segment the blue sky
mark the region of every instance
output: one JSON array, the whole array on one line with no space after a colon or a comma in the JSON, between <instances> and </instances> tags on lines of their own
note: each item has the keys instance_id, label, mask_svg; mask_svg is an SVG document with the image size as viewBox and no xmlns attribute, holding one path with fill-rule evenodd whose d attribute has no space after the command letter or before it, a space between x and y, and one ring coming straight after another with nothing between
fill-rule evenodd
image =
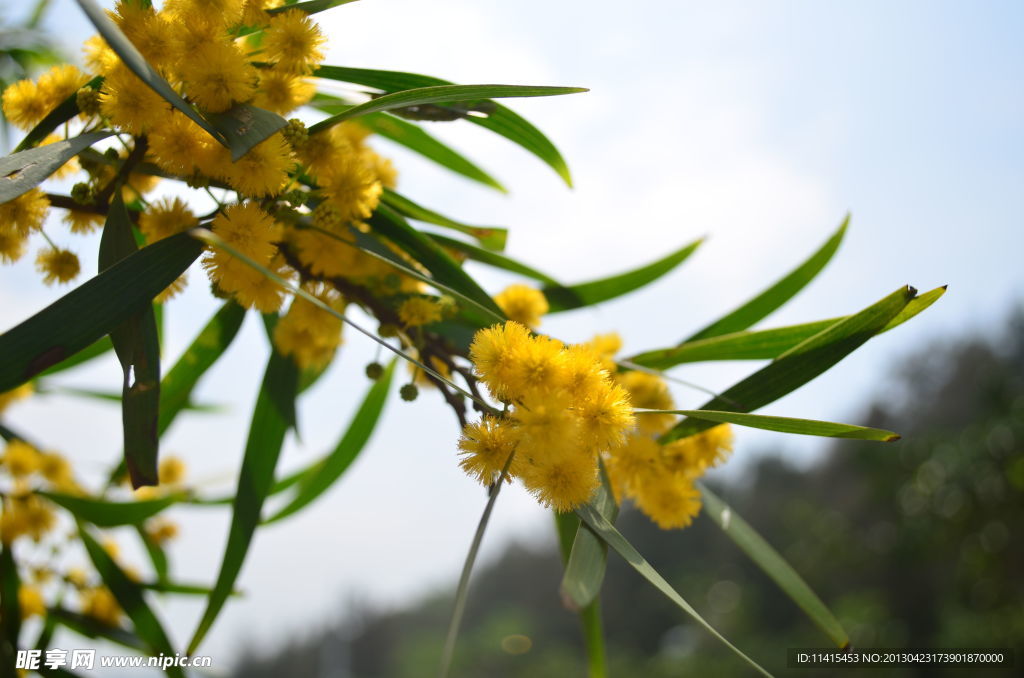
<instances>
[{"instance_id":1,"label":"blue sky","mask_svg":"<svg viewBox=\"0 0 1024 678\"><path fill-rule=\"evenodd\" d=\"M915 321L867 345L829 374L765 410L774 414L856 421L867 396L886 396L893 366L936 342L995 327L1024 289L1022 209L1024 177L1024 5L1016 2L631 2L452 0L363 0L319 16L332 41L328 63L429 73L461 83L496 82L587 86L591 93L555 99L509 102L551 136L570 162L577 186L569 192L548 169L517 147L468 125L434 125L434 131L488 168L513 190L508 197L486 191L381 142L402 173L400 187L410 197L459 219L510 226L509 253L574 282L633 267L704 234L709 241L683 268L649 288L595 310L552 318L543 328L569 341L618 328L631 352L672 344L784 273L823 242L848 211L854 215L847 241L818 281L762 326L807 321L860 309L907 282L923 290L949 283L948 295ZM258 536L241 581L247 597L231 604L209 638L208 653L229 662L244 637L256 642L281 634L300 634L313 620L339 617L345 599L357 598L390 605L454 581L483 504L483 494L454 468L454 422L436 398L424 397L412 407L393 401L373 442L336 490L305 513ZM233 407L223 418L192 417L173 428L164 448L186 457L197 479L228 487L240 455L266 342L251 318L237 344L202 387L201 397ZM11 422L44 433L49 443L98 467L119 450L117 409L53 396L14 410ZM290 444L282 464L295 467L330 447L366 384L360 373L374 350L352 333L337 366L301 405L303 442ZM226 532L226 514L179 511L186 532L173 555L186 580L212 579ZM484 547L487 558L510 539L549 540L549 518L522 491L503 494ZM61 294L39 285L29 263L0 269L0 306L9 326ZM167 357L174 359L214 309L199 274L188 293L168 309ZM744 431L730 472L737 476L758 449L779 445L795 460L814 458L819 441ZM73 45L89 33L73 1L57 0L47 22ZM755 368L728 364L681 369L677 375L718 389ZM117 388L119 369L111 360L68 376L69 383ZM199 603L171 603L163 609L179 640L192 630ZM510 278L480 270L490 290L498 291ZM700 394L678 390L680 405L700 405ZM63 425L45 426L56 411ZM95 245L80 239L81 253Z\"/></svg>"}]
</instances>

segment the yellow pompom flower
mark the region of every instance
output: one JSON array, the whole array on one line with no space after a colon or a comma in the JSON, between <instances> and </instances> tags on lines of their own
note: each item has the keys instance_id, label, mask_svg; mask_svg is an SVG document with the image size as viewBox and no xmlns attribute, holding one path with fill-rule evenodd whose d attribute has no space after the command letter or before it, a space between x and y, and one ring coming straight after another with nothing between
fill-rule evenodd
<instances>
[{"instance_id":1,"label":"yellow pompom flower","mask_svg":"<svg viewBox=\"0 0 1024 678\"><path fill-rule=\"evenodd\" d=\"M581 421L581 431L585 441L590 445L600 450L613 450L622 445L626 436L635 426L633 411L628 392L619 385L605 383L603 387L578 395L575 409Z\"/></svg>"},{"instance_id":2,"label":"yellow pompom flower","mask_svg":"<svg viewBox=\"0 0 1024 678\"><path fill-rule=\"evenodd\" d=\"M133 73L123 63L118 63L105 77L100 96L100 109L102 114L110 119L115 126L134 135L142 135L165 120L170 115L171 107L166 101Z\"/></svg>"},{"instance_id":3,"label":"yellow pompom flower","mask_svg":"<svg viewBox=\"0 0 1024 678\"><path fill-rule=\"evenodd\" d=\"M10 475L15 478L23 478L39 470L40 454L35 448L21 440L11 440L7 445L3 456L0 462L7 470Z\"/></svg>"},{"instance_id":4,"label":"yellow pompom flower","mask_svg":"<svg viewBox=\"0 0 1024 678\"><path fill-rule=\"evenodd\" d=\"M77 277L81 269L79 260L76 254L68 250L55 247L47 247L38 253L36 261L36 269L43 274L43 282L48 285L56 283L67 283Z\"/></svg>"},{"instance_id":5,"label":"yellow pompom flower","mask_svg":"<svg viewBox=\"0 0 1024 678\"><path fill-rule=\"evenodd\" d=\"M165 171L178 176L187 177L193 174L198 163L198 159L206 150L206 146L212 141L206 132L194 122L181 113L174 111L153 127L149 137L149 152L155 164Z\"/></svg>"},{"instance_id":6,"label":"yellow pompom flower","mask_svg":"<svg viewBox=\"0 0 1024 678\"><path fill-rule=\"evenodd\" d=\"M471 477L485 485L489 485L496 481L515 447L517 440L513 430L509 425L493 417L485 416L479 422L467 424L458 443L460 457L459 466Z\"/></svg>"},{"instance_id":7,"label":"yellow pompom flower","mask_svg":"<svg viewBox=\"0 0 1024 678\"><path fill-rule=\"evenodd\" d=\"M179 530L178 525L166 518L158 517L148 523L145 528L146 533L149 538L157 544L164 544L168 541L177 537Z\"/></svg>"},{"instance_id":8,"label":"yellow pompom flower","mask_svg":"<svg viewBox=\"0 0 1024 678\"><path fill-rule=\"evenodd\" d=\"M252 102L255 106L269 110L279 114L284 115L309 102L316 93L316 85L306 77L277 69L264 69L259 72L259 79L256 96Z\"/></svg>"},{"instance_id":9,"label":"yellow pompom flower","mask_svg":"<svg viewBox=\"0 0 1024 678\"><path fill-rule=\"evenodd\" d=\"M44 101L48 112L72 96L89 80L89 76L72 64L61 64L52 67L45 73L41 75L38 81L38 94Z\"/></svg>"},{"instance_id":10,"label":"yellow pompom flower","mask_svg":"<svg viewBox=\"0 0 1024 678\"><path fill-rule=\"evenodd\" d=\"M659 376L639 371L632 371L616 374L616 381L629 392L631 401L636 408L659 410L672 410L675 406L672 396L664 379ZM649 435L656 435L664 432L673 425L676 416L667 414L642 414L637 416L637 429L640 434Z\"/></svg>"},{"instance_id":11,"label":"yellow pompom flower","mask_svg":"<svg viewBox=\"0 0 1024 678\"><path fill-rule=\"evenodd\" d=\"M282 239L282 228L272 217L252 201L229 206L215 217L211 224L213 232L239 251L261 264L265 264L276 252L276 243Z\"/></svg>"},{"instance_id":12,"label":"yellow pompom flower","mask_svg":"<svg viewBox=\"0 0 1024 678\"><path fill-rule=\"evenodd\" d=\"M181 198L177 197L166 197L151 204L148 209L141 213L139 217L139 228L146 237L148 245L152 243L194 227L198 224L198 219Z\"/></svg>"},{"instance_id":13,"label":"yellow pompom flower","mask_svg":"<svg viewBox=\"0 0 1024 678\"><path fill-rule=\"evenodd\" d=\"M515 400L525 397L533 392L542 392L550 394L567 390L569 383L569 374L566 367L567 359L561 342L545 336L536 336L511 348L509 359L510 366L504 373L499 383L485 382L494 393L496 388L508 399Z\"/></svg>"},{"instance_id":14,"label":"yellow pompom flower","mask_svg":"<svg viewBox=\"0 0 1024 678\"><path fill-rule=\"evenodd\" d=\"M649 474L642 475L636 484L634 500L638 508L661 528L665 530L689 526L700 511L701 505L700 493L689 478L674 474Z\"/></svg>"},{"instance_id":15,"label":"yellow pompom flower","mask_svg":"<svg viewBox=\"0 0 1024 678\"><path fill-rule=\"evenodd\" d=\"M119 625L122 617L122 610L113 594L105 587L98 587L80 591L81 613L107 626L114 627Z\"/></svg>"},{"instance_id":16,"label":"yellow pompom flower","mask_svg":"<svg viewBox=\"0 0 1024 678\"><path fill-rule=\"evenodd\" d=\"M230 185L244 195L254 197L261 197L277 195L288 181L287 173L295 163L291 153L291 148L280 133L276 133L251 149L237 161L231 164L225 177Z\"/></svg>"},{"instance_id":17,"label":"yellow pompom flower","mask_svg":"<svg viewBox=\"0 0 1024 678\"><path fill-rule=\"evenodd\" d=\"M595 456L577 454L560 456L550 460L537 460L521 465L520 477L525 487L544 505L562 513L570 511L587 502L599 483L598 466Z\"/></svg>"},{"instance_id":18,"label":"yellow pompom flower","mask_svg":"<svg viewBox=\"0 0 1024 678\"><path fill-rule=\"evenodd\" d=\"M352 245L315 231L303 229L291 229L288 236L289 245L294 251L301 264L309 269L314 275L330 277L352 276L354 257L356 252Z\"/></svg>"},{"instance_id":19,"label":"yellow pompom flower","mask_svg":"<svg viewBox=\"0 0 1024 678\"><path fill-rule=\"evenodd\" d=\"M426 297L412 297L403 301L398 309L398 317L405 327L416 327L438 322L442 319L442 306L434 299Z\"/></svg>"},{"instance_id":20,"label":"yellow pompom flower","mask_svg":"<svg viewBox=\"0 0 1024 678\"><path fill-rule=\"evenodd\" d=\"M293 300L288 312L278 321L273 334L274 345L281 354L291 356L297 365L302 368L321 368L329 364L342 340L342 320L323 310L304 298L296 296ZM346 303L336 291L328 287L308 289L316 297L339 312L343 312Z\"/></svg>"},{"instance_id":21,"label":"yellow pompom flower","mask_svg":"<svg viewBox=\"0 0 1024 678\"><path fill-rule=\"evenodd\" d=\"M211 112L221 112L227 110L236 102L245 102L253 97L257 76L256 70L247 60L244 54L233 45L220 42L212 42L201 45L194 53L187 56L178 66L179 74L189 97L204 110Z\"/></svg>"},{"instance_id":22,"label":"yellow pompom flower","mask_svg":"<svg viewBox=\"0 0 1024 678\"><path fill-rule=\"evenodd\" d=\"M15 388L4 392L0 392L0 415L13 403L26 399L32 394L34 390L32 382L27 382Z\"/></svg>"},{"instance_id":23,"label":"yellow pompom flower","mask_svg":"<svg viewBox=\"0 0 1024 678\"><path fill-rule=\"evenodd\" d=\"M10 512L14 514L14 522L20 527L20 533L14 536L27 535L38 543L56 524L56 516L50 504L35 493L14 498L10 506ZM5 518L7 512L5 508Z\"/></svg>"},{"instance_id":24,"label":"yellow pompom flower","mask_svg":"<svg viewBox=\"0 0 1024 678\"><path fill-rule=\"evenodd\" d=\"M163 304L175 297L185 289L188 281L187 274L184 273L177 278L154 298L154 303Z\"/></svg>"},{"instance_id":25,"label":"yellow pompom flower","mask_svg":"<svg viewBox=\"0 0 1024 678\"><path fill-rule=\"evenodd\" d=\"M216 251L209 254L203 263L216 287L233 298L241 305L247 308L255 308L262 313L277 312L283 301L283 291L279 285L245 263L222 251ZM289 270L283 261L279 258L270 260L267 266L271 271L282 277L288 277Z\"/></svg>"},{"instance_id":26,"label":"yellow pompom flower","mask_svg":"<svg viewBox=\"0 0 1024 678\"><path fill-rule=\"evenodd\" d=\"M329 170L319 175L323 192L338 210L343 221L354 221L368 218L377 207L383 190L382 185L370 167L361 162L358 154L351 153L337 155Z\"/></svg>"},{"instance_id":27,"label":"yellow pompom flower","mask_svg":"<svg viewBox=\"0 0 1024 678\"><path fill-rule=\"evenodd\" d=\"M475 372L497 399L505 399L508 394L506 384L510 374L515 368L512 357L513 350L531 341L530 331L522 325L510 320L503 325L495 325L476 332L470 347L470 358L474 365Z\"/></svg>"},{"instance_id":28,"label":"yellow pompom flower","mask_svg":"<svg viewBox=\"0 0 1024 678\"><path fill-rule=\"evenodd\" d=\"M596 455L589 454L582 440L579 418L571 408L571 399L568 393L557 392L536 392L528 395L511 411L511 422L515 426L519 448L519 456L526 460L540 460L582 454L591 458L596 462Z\"/></svg>"},{"instance_id":29,"label":"yellow pompom flower","mask_svg":"<svg viewBox=\"0 0 1024 678\"><path fill-rule=\"evenodd\" d=\"M50 206L49 200L44 192L38 188L33 188L14 199L0 204L0 231L25 237L31 232L39 230L42 226Z\"/></svg>"},{"instance_id":30,"label":"yellow pompom flower","mask_svg":"<svg viewBox=\"0 0 1024 678\"><path fill-rule=\"evenodd\" d=\"M270 20L269 25L264 34L263 47L265 57L281 69L297 73L307 73L323 60L324 55L320 48L325 39L316 23L312 21L306 13L300 10L290 10L274 15Z\"/></svg>"},{"instance_id":31,"label":"yellow pompom flower","mask_svg":"<svg viewBox=\"0 0 1024 678\"><path fill-rule=\"evenodd\" d=\"M18 81L10 85L4 90L2 98L2 109L5 118L18 128L28 130L37 124L49 111L47 99L40 94L38 86L34 81L26 79Z\"/></svg>"},{"instance_id":32,"label":"yellow pompom flower","mask_svg":"<svg viewBox=\"0 0 1024 678\"><path fill-rule=\"evenodd\" d=\"M28 618L34 616L44 616L46 613L46 606L42 594L37 587L23 585L18 588L18 600L22 618Z\"/></svg>"},{"instance_id":33,"label":"yellow pompom flower","mask_svg":"<svg viewBox=\"0 0 1024 678\"><path fill-rule=\"evenodd\" d=\"M252 27L264 26L270 21L270 15L265 12L266 9L270 9L282 6L283 0L245 0L241 21L242 25Z\"/></svg>"},{"instance_id":34,"label":"yellow pompom flower","mask_svg":"<svg viewBox=\"0 0 1024 678\"><path fill-rule=\"evenodd\" d=\"M103 215L95 213L72 209L68 211L63 218L63 222L68 225L70 232L77 234L86 234L94 232L104 223L104 219Z\"/></svg>"},{"instance_id":35,"label":"yellow pompom flower","mask_svg":"<svg viewBox=\"0 0 1024 678\"><path fill-rule=\"evenodd\" d=\"M120 62L119 58L100 35L93 35L83 43L84 60L90 72L104 76L111 72Z\"/></svg>"},{"instance_id":36,"label":"yellow pompom flower","mask_svg":"<svg viewBox=\"0 0 1024 678\"><path fill-rule=\"evenodd\" d=\"M64 483L73 476L71 466L65 457L55 452L40 453L39 464L39 472L50 482L55 484Z\"/></svg>"},{"instance_id":37,"label":"yellow pompom flower","mask_svg":"<svg viewBox=\"0 0 1024 678\"><path fill-rule=\"evenodd\" d=\"M20 259L24 252L27 238L21 234L4 231L0 226L0 261L7 263L12 263Z\"/></svg>"},{"instance_id":38,"label":"yellow pompom flower","mask_svg":"<svg viewBox=\"0 0 1024 678\"><path fill-rule=\"evenodd\" d=\"M509 319L519 322L531 328L537 327L541 322L541 317L549 311L549 304L541 291L526 285L518 284L513 284L494 297L494 300Z\"/></svg>"},{"instance_id":39,"label":"yellow pompom flower","mask_svg":"<svg viewBox=\"0 0 1024 678\"><path fill-rule=\"evenodd\" d=\"M175 54L172 35L173 27L166 15L155 12L152 7L144 7L142 3L131 0L119 0L111 17L127 37L142 54L149 63L161 69L173 65Z\"/></svg>"},{"instance_id":40,"label":"yellow pompom flower","mask_svg":"<svg viewBox=\"0 0 1024 678\"><path fill-rule=\"evenodd\" d=\"M175 486L183 483L186 473L187 467L184 461L180 457L174 456L168 456L161 460L158 469L158 476L160 485Z\"/></svg>"}]
</instances>

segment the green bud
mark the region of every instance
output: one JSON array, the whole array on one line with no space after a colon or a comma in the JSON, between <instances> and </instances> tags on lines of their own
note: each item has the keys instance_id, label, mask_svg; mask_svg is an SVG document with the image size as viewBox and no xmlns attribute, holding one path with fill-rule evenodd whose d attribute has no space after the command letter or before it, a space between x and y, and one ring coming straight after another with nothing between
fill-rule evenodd
<instances>
[{"instance_id":1,"label":"green bud","mask_svg":"<svg viewBox=\"0 0 1024 678\"><path fill-rule=\"evenodd\" d=\"M416 385L412 383L404 384L400 389L400 397L405 401L410 402L415 400L418 395L418 389Z\"/></svg>"},{"instance_id":2,"label":"green bud","mask_svg":"<svg viewBox=\"0 0 1024 678\"><path fill-rule=\"evenodd\" d=\"M366 376L370 379L375 381L380 379L384 372L384 368L379 362L372 362L366 366L365 370Z\"/></svg>"}]
</instances>

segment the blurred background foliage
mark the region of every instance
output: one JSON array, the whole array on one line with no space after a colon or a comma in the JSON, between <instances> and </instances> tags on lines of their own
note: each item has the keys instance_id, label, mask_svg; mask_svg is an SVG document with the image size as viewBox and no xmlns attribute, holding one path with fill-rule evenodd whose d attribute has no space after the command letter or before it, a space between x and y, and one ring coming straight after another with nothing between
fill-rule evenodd
<instances>
[{"instance_id":1,"label":"blurred background foliage","mask_svg":"<svg viewBox=\"0 0 1024 678\"><path fill-rule=\"evenodd\" d=\"M766 452L748 470L714 486L803 575L850 632L855 648L1008 647L1016 650L1019 663L1024 642L1024 430L1024 311L1015 311L1001 336L942 340L895 370L863 418L869 425L902 430L905 439L886 447L853 441L833 442L818 462L805 469L792 466L780 453ZM472 587L453 675L522 678L584 676L578 618L559 604L556 594L563 569L554 543L541 547L513 546L492 565L480 569ZM790 601L703 513L690 529L667 535L631 508L622 513L617 526L666 577L719 630L778 674L786 674L786 647L825 647L822 636ZM250 647L233 675L250 678L290 675L372 678L414 678L437 662L450 609L450 591L441 591L407 608L388 611L350 608L344 622L319 630L310 630L274 655ZM610 558L602 597L611 675L662 678L673 676L744 676L750 671L710 636L692 624L680 624L680 614L620 559ZM870 676L967 675L963 668L870 669Z\"/></svg>"}]
</instances>

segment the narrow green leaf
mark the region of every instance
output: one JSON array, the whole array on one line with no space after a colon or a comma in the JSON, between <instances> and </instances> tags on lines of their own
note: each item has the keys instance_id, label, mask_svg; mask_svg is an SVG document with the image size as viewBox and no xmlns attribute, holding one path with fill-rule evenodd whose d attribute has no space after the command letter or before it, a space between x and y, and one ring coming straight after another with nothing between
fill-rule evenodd
<instances>
[{"instance_id":1,"label":"narrow green leaf","mask_svg":"<svg viewBox=\"0 0 1024 678\"><path fill-rule=\"evenodd\" d=\"M841 624L800 576L749 524L703 484L698 484L701 491L706 512L711 518L808 616L841 650L849 646L849 638Z\"/></svg>"},{"instance_id":2,"label":"narrow green leaf","mask_svg":"<svg viewBox=\"0 0 1024 678\"><path fill-rule=\"evenodd\" d=\"M675 347L650 351L631 357L627 361L651 368L664 370L681 363L717 360L744 360L773 359L823 330L849 317L845 316L815 322L758 331L744 331L688 342ZM886 332L907 321L927 308L946 292L946 287L940 287L916 297L880 331Z\"/></svg>"},{"instance_id":3,"label":"narrow green leaf","mask_svg":"<svg viewBox=\"0 0 1024 678\"><path fill-rule=\"evenodd\" d=\"M161 436L167 429L181 410L187 407L193 390L199 380L221 356L236 336L245 317L245 309L232 301L227 301L217 312L200 332L164 378L161 387L161 397L158 428L158 432Z\"/></svg>"},{"instance_id":4,"label":"narrow green leaf","mask_svg":"<svg viewBox=\"0 0 1024 678\"><path fill-rule=\"evenodd\" d=\"M564 601L572 610L579 611L598 599L606 570L607 558L607 544L601 540L589 529L577 529L570 555L566 565L560 589ZM603 464L601 470L601 483L588 504L611 524L617 519L619 508L614 499Z\"/></svg>"},{"instance_id":5,"label":"narrow green leaf","mask_svg":"<svg viewBox=\"0 0 1024 678\"><path fill-rule=\"evenodd\" d=\"M84 637L92 639L103 639L125 647L144 652L150 649L148 645L136 634L119 627L108 626L96 620L76 612L60 607L54 607L47 610L47 617L52 618L65 627Z\"/></svg>"},{"instance_id":6,"label":"narrow green leaf","mask_svg":"<svg viewBox=\"0 0 1024 678\"><path fill-rule=\"evenodd\" d=\"M681 609L713 636L720 641L762 675L771 676L767 671L742 652L726 639L705 620L643 557L625 538L621 533L590 504L586 504L576 510L577 514L590 529L622 557L639 573L661 593Z\"/></svg>"},{"instance_id":7,"label":"narrow green leaf","mask_svg":"<svg viewBox=\"0 0 1024 678\"><path fill-rule=\"evenodd\" d=\"M429 233L427 235L433 240L444 247L464 254L467 258L504 270L528 277L553 287L562 287L562 285L546 274L504 255L477 247L469 243L439 234Z\"/></svg>"},{"instance_id":8,"label":"narrow green leaf","mask_svg":"<svg viewBox=\"0 0 1024 678\"><path fill-rule=\"evenodd\" d=\"M386 206L380 205L368 221L373 231L389 239L427 268L435 279L451 287L479 304L484 308L502 318L504 314L489 295L437 244L422 233L411 227L402 216Z\"/></svg>"},{"instance_id":9,"label":"narrow green leaf","mask_svg":"<svg viewBox=\"0 0 1024 678\"><path fill-rule=\"evenodd\" d=\"M114 348L109 336L105 335L98 340L77 353L46 369L37 376L44 377L52 375L80 365L95 358L105 354Z\"/></svg>"},{"instance_id":10,"label":"narrow green leaf","mask_svg":"<svg viewBox=\"0 0 1024 678\"><path fill-rule=\"evenodd\" d=\"M587 660L587 678L607 678L607 661L601 612L600 600L598 597L578 612ZM578 532L590 532L586 529L580 530L581 520L573 513L560 513L552 510L556 526L563 567L567 565Z\"/></svg>"},{"instance_id":11,"label":"narrow green leaf","mask_svg":"<svg viewBox=\"0 0 1024 678\"><path fill-rule=\"evenodd\" d=\"M152 582L140 582L142 588L160 593L167 593L183 595L209 596L213 591L212 587L200 584L193 584L169 581L156 581ZM237 591L232 591L231 596L237 596L241 594Z\"/></svg>"},{"instance_id":12,"label":"narrow green leaf","mask_svg":"<svg viewBox=\"0 0 1024 678\"><path fill-rule=\"evenodd\" d=\"M624 295L656 280L669 272L684 261L699 247L703 240L699 239L654 262L628 272L593 281L567 286L546 286L542 290L549 303L551 313L579 308L592 305Z\"/></svg>"},{"instance_id":13,"label":"narrow green leaf","mask_svg":"<svg viewBox=\"0 0 1024 678\"><path fill-rule=\"evenodd\" d=\"M699 409L735 412L749 412L764 406L791 392L824 372L878 333L915 297L916 290L906 286L859 313L841 320L782 354L772 363L739 382L705 404ZM659 439L663 443L693 435L714 426L714 422L688 417L677 424Z\"/></svg>"},{"instance_id":14,"label":"narrow green leaf","mask_svg":"<svg viewBox=\"0 0 1024 678\"><path fill-rule=\"evenodd\" d=\"M79 519L103 528L138 524L159 513L169 506L185 498L179 493L167 495L156 499L125 502L114 502L95 498L51 492L38 492L38 493L74 514Z\"/></svg>"},{"instance_id":15,"label":"narrow green leaf","mask_svg":"<svg viewBox=\"0 0 1024 678\"><path fill-rule=\"evenodd\" d=\"M240 572L254 533L259 524L263 503L273 485L275 469L287 431L293 426L295 419L295 399L299 374L297 366L290 359L275 352L271 354L254 410L236 493L233 503L233 513L226 547L219 574L203 615L188 647L187 654L194 654L219 614L232 590Z\"/></svg>"},{"instance_id":16,"label":"narrow green leaf","mask_svg":"<svg viewBox=\"0 0 1024 678\"><path fill-rule=\"evenodd\" d=\"M488 84L484 85L442 85L418 88L386 94L328 118L313 125L308 129L311 135L324 131L337 124L370 113L397 109L428 104L478 100L494 98L551 96L584 92L586 88L565 87L502 85ZM314 75L320 75L322 68Z\"/></svg>"},{"instance_id":17,"label":"narrow green leaf","mask_svg":"<svg viewBox=\"0 0 1024 678\"><path fill-rule=\"evenodd\" d=\"M169 565L167 556L161 544L157 543L149 534L146 530L144 525L140 522L135 524L134 526L145 549L149 557L155 573L159 582L166 582L169 574Z\"/></svg>"},{"instance_id":18,"label":"narrow green leaf","mask_svg":"<svg viewBox=\"0 0 1024 678\"><path fill-rule=\"evenodd\" d=\"M133 73L165 100L195 122L219 142L231 150L233 159L237 160L250 149L287 124L285 119L269 111L258 109L247 104L238 104L227 111L204 118L190 104L177 94L168 82L149 64L138 50L94 0L78 0L79 5L107 43Z\"/></svg>"},{"instance_id":19,"label":"narrow green leaf","mask_svg":"<svg viewBox=\"0 0 1024 678\"><path fill-rule=\"evenodd\" d=\"M300 10L310 14L321 12L334 7L357 1L355 0L308 0L265 10L269 14L275 14L291 10Z\"/></svg>"},{"instance_id":20,"label":"narrow green leaf","mask_svg":"<svg viewBox=\"0 0 1024 678\"><path fill-rule=\"evenodd\" d=\"M110 330L110 338L123 370L122 412L125 462L133 487L158 484L157 467L159 436L157 429L160 393L160 350L157 326L152 304L146 304ZM102 235L99 251L99 269L101 273L138 251L130 220L120 192L116 190Z\"/></svg>"},{"instance_id":21,"label":"narrow green leaf","mask_svg":"<svg viewBox=\"0 0 1024 678\"><path fill-rule=\"evenodd\" d=\"M11 544L0 542L0 660L5 662L4 666L11 667L15 666L15 661L22 621L20 604L18 594L20 587L20 580Z\"/></svg>"},{"instance_id":22,"label":"narrow green leaf","mask_svg":"<svg viewBox=\"0 0 1024 678\"><path fill-rule=\"evenodd\" d=\"M143 588L129 577L81 523L79 523L79 535L94 566L120 606L131 620L135 631L146 644L151 655L161 654L173 656L175 654L168 637L158 619L146 602L143 593ZM170 666L166 670L169 675L184 678L184 672L178 667Z\"/></svg>"},{"instance_id":23,"label":"narrow green leaf","mask_svg":"<svg viewBox=\"0 0 1024 678\"><path fill-rule=\"evenodd\" d=\"M204 245L186 233L180 233L155 243L127 257L58 300L32 317L0 336L0 354L5 357L0 363L0 391L9 390L94 343L127 317L142 309L185 270L200 254Z\"/></svg>"},{"instance_id":24,"label":"narrow green leaf","mask_svg":"<svg viewBox=\"0 0 1024 678\"><path fill-rule=\"evenodd\" d=\"M69 160L91 145L112 135L113 131L102 131L84 134L36 148L31 148L0 158L0 203L8 202L25 193L44 181Z\"/></svg>"},{"instance_id":25,"label":"narrow green leaf","mask_svg":"<svg viewBox=\"0 0 1024 678\"><path fill-rule=\"evenodd\" d=\"M71 119L80 112L77 103L77 90L51 111L31 130L25 136L14 149L15 153L34 147L65 122ZM88 87L92 89L99 89L104 80L100 75L83 84L82 88Z\"/></svg>"},{"instance_id":26,"label":"narrow green leaf","mask_svg":"<svg viewBox=\"0 0 1024 678\"><path fill-rule=\"evenodd\" d=\"M848 214L838 229L822 247L790 273L744 305L723 317L686 339L683 343L747 329L780 307L794 296L818 275L836 252L846 231L850 218Z\"/></svg>"},{"instance_id":27,"label":"narrow green leaf","mask_svg":"<svg viewBox=\"0 0 1024 678\"><path fill-rule=\"evenodd\" d=\"M751 414L726 411L715 411L703 410L635 410L637 415L652 414L675 414L710 422L735 424L742 426L786 433L826 437L867 440L883 442L890 442L900 439L900 435L890 431L847 424L805 419Z\"/></svg>"},{"instance_id":28,"label":"narrow green leaf","mask_svg":"<svg viewBox=\"0 0 1024 678\"><path fill-rule=\"evenodd\" d=\"M420 205L390 189L385 187L381 201L406 217L420 221L453 229L476 238L484 247L490 250L501 251L505 248L507 237L507 229L500 227L474 226L453 220Z\"/></svg>"},{"instance_id":29,"label":"narrow green leaf","mask_svg":"<svg viewBox=\"0 0 1024 678\"><path fill-rule=\"evenodd\" d=\"M392 360L381 377L370 387L363 402L333 451L303 473L297 483L296 492L289 503L265 522L272 523L294 514L319 497L336 482L358 456L374 431L387 398L395 367L395 360Z\"/></svg>"},{"instance_id":30,"label":"narrow green leaf","mask_svg":"<svg viewBox=\"0 0 1024 678\"><path fill-rule=\"evenodd\" d=\"M529 122L503 105L495 103L494 108L486 117L471 116L464 119L474 124L481 126L514 142L546 163L571 187L572 181L567 164L557 149L548 138ZM313 75L320 77L372 87L387 92L395 92L408 89L453 84L448 81L430 76L403 72L349 68L334 66L321 66Z\"/></svg>"}]
</instances>

